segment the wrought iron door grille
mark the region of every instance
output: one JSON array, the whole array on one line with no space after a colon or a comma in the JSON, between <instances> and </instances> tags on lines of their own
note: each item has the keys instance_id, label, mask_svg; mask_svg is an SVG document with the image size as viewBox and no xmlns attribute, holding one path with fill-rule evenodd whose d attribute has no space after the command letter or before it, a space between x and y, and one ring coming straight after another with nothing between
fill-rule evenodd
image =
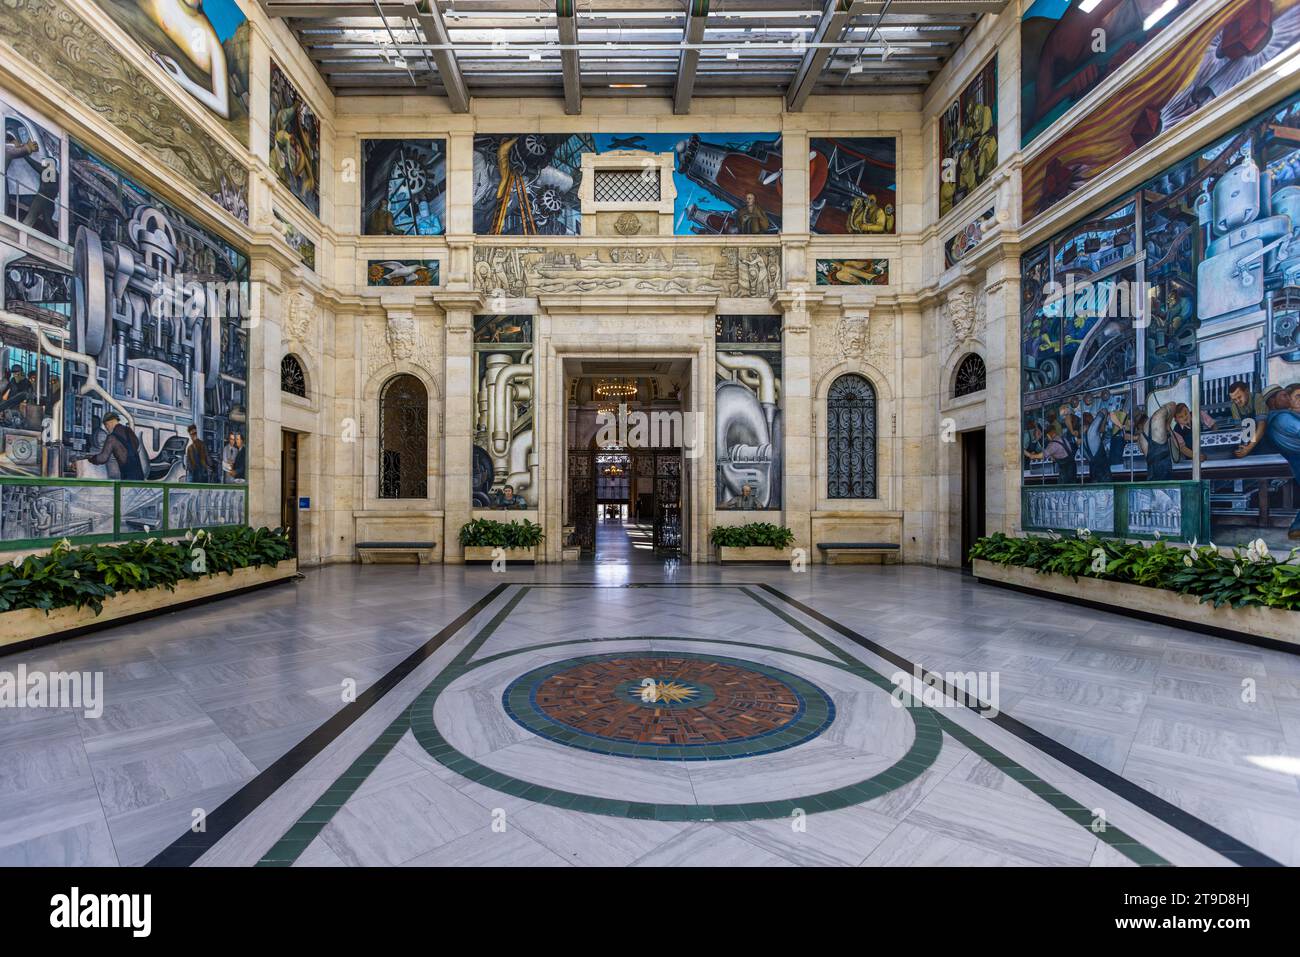
<instances>
[{"instance_id":1,"label":"wrought iron door grille","mask_svg":"<svg viewBox=\"0 0 1300 957\"><path fill-rule=\"evenodd\" d=\"M643 170L595 170L593 185L594 201L601 203L633 203L656 202L660 201L660 174L657 167L648 167Z\"/></svg>"},{"instance_id":2,"label":"wrought iron door grille","mask_svg":"<svg viewBox=\"0 0 1300 957\"><path fill-rule=\"evenodd\" d=\"M873 386L864 378L851 373L838 378L832 385L827 400L828 497L834 499L876 498L876 397Z\"/></svg>"},{"instance_id":3,"label":"wrought iron door grille","mask_svg":"<svg viewBox=\"0 0 1300 957\"><path fill-rule=\"evenodd\" d=\"M388 382L381 395L379 431L380 435L380 498L427 498L427 427L428 423L427 390L415 376L403 374L395 377Z\"/></svg>"},{"instance_id":4,"label":"wrought iron door grille","mask_svg":"<svg viewBox=\"0 0 1300 957\"><path fill-rule=\"evenodd\" d=\"M957 370L954 383L954 397L961 397L983 391L986 387L986 367L982 358L978 354L972 353L963 358Z\"/></svg>"},{"instance_id":5,"label":"wrought iron door grille","mask_svg":"<svg viewBox=\"0 0 1300 957\"><path fill-rule=\"evenodd\" d=\"M286 393L305 398L306 394L305 373L299 360L293 354L286 354L282 359L280 372L281 376L281 391Z\"/></svg>"}]
</instances>

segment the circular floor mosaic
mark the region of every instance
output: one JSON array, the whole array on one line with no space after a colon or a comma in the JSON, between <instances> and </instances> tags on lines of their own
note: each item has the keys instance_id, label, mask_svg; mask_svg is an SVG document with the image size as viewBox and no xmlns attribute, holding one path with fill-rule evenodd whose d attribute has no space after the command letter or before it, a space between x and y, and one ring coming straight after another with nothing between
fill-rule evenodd
<instances>
[{"instance_id":1,"label":"circular floor mosaic","mask_svg":"<svg viewBox=\"0 0 1300 957\"><path fill-rule=\"evenodd\" d=\"M561 744L603 754L661 760L717 760L765 754L793 747L819 735L835 717L834 704L823 690L804 679L771 666L721 656L675 652L636 652L585 656L551 663L519 676L504 690L503 706L512 719L535 734Z\"/></svg>"}]
</instances>

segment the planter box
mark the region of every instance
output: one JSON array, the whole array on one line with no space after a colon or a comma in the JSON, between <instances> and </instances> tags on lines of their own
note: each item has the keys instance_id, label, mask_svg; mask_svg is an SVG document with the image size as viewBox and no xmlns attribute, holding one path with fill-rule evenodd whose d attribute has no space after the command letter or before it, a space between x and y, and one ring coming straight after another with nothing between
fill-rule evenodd
<instances>
[{"instance_id":1,"label":"planter box","mask_svg":"<svg viewBox=\"0 0 1300 957\"><path fill-rule=\"evenodd\" d=\"M783 548L754 546L744 547L720 546L716 549L719 562L724 564L731 563L774 563L789 564L792 559L792 547Z\"/></svg>"},{"instance_id":2,"label":"planter box","mask_svg":"<svg viewBox=\"0 0 1300 957\"><path fill-rule=\"evenodd\" d=\"M581 558L581 550L580 546L566 546L562 548L562 561L568 562L571 561L579 561Z\"/></svg>"},{"instance_id":3,"label":"planter box","mask_svg":"<svg viewBox=\"0 0 1300 957\"><path fill-rule=\"evenodd\" d=\"M1165 619L1170 625L1198 627L1224 633L1267 639L1300 647L1300 612L1261 606L1232 607L1225 605L1215 609L1211 603L1201 603L1198 598L1163 589L1081 577L1077 581L1065 575L1039 574L1034 568L998 565L985 560L975 559L972 570L975 577L1042 592L1050 596L1066 596L1113 607L1116 613L1134 612Z\"/></svg>"},{"instance_id":4,"label":"planter box","mask_svg":"<svg viewBox=\"0 0 1300 957\"><path fill-rule=\"evenodd\" d=\"M489 563L494 560L494 552L498 550L496 546L464 546L464 563ZM536 548L505 548L503 556L508 564L513 563L534 563L536 559Z\"/></svg>"},{"instance_id":5,"label":"planter box","mask_svg":"<svg viewBox=\"0 0 1300 957\"><path fill-rule=\"evenodd\" d=\"M231 575L220 573L196 580L187 580L177 583L174 591L158 588L121 593L104 601L102 612L97 616L92 608L65 607L46 612L40 609L22 609L0 613L0 648L22 642L44 639L66 632L98 628L122 619L167 609L176 606L290 578L297 574L297 559L290 559L273 566L268 565L238 569Z\"/></svg>"}]
</instances>

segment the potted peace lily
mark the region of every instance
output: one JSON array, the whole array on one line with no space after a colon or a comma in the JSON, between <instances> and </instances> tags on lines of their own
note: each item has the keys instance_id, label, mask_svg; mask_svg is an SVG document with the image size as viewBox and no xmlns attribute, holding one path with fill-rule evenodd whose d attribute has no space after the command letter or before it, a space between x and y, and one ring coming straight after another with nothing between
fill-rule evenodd
<instances>
[{"instance_id":1,"label":"potted peace lily","mask_svg":"<svg viewBox=\"0 0 1300 957\"><path fill-rule=\"evenodd\" d=\"M541 525L527 520L513 520L508 523L481 518L469 521L462 526L459 533L459 541L463 549L465 563L490 562L501 559L509 562L535 562L537 555L537 550L545 537Z\"/></svg>"},{"instance_id":2,"label":"potted peace lily","mask_svg":"<svg viewBox=\"0 0 1300 957\"><path fill-rule=\"evenodd\" d=\"M1187 547L1158 538L1147 543L1103 538L1081 527L1072 538L1056 534L1009 536L999 533L977 540L970 553L973 574L978 578L1112 606L1119 610L1159 616L1177 624L1193 624L1300 646L1300 546L1280 554L1272 553L1263 538L1230 549L1194 541Z\"/></svg>"},{"instance_id":3,"label":"potted peace lily","mask_svg":"<svg viewBox=\"0 0 1300 957\"><path fill-rule=\"evenodd\" d=\"M55 543L47 552L27 555L0 567L0 647L36 640L48 640L61 633L82 629L292 577L298 572L292 546L284 530L237 526L187 532L184 538L169 540L154 537L111 544L74 545L66 538Z\"/></svg>"},{"instance_id":4,"label":"potted peace lily","mask_svg":"<svg viewBox=\"0 0 1300 957\"><path fill-rule=\"evenodd\" d=\"M712 529L709 540L716 550L718 562L772 562L789 563L792 559L793 532L789 528L770 523L750 523L736 526L718 526Z\"/></svg>"}]
</instances>

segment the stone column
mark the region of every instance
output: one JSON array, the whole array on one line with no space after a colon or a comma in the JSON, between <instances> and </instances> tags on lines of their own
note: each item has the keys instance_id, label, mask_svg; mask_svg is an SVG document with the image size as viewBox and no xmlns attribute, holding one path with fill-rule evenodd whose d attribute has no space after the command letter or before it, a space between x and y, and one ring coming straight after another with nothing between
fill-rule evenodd
<instances>
[{"instance_id":1,"label":"stone column","mask_svg":"<svg viewBox=\"0 0 1300 957\"><path fill-rule=\"evenodd\" d=\"M811 540L811 515L814 505L812 478L814 465L812 439L812 354L810 310L823 296L801 289L778 293L774 298L784 314L782 344L783 365L781 382L783 427L783 515L785 523L795 533L794 547L809 549Z\"/></svg>"},{"instance_id":2,"label":"stone column","mask_svg":"<svg viewBox=\"0 0 1300 957\"><path fill-rule=\"evenodd\" d=\"M1005 252L988 266L986 277L987 308L986 475L986 529L989 534L998 531L1013 533L1020 525L1020 494L1023 462L1020 441L1020 270L1018 254Z\"/></svg>"},{"instance_id":3,"label":"stone column","mask_svg":"<svg viewBox=\"0 0 1300 957\"><path fill-rule=\"evenodd\" d=\"M933 564L936 560L935 534L940 434L932 324L926 322L926 312L918 301L900 302L897 313L898 335L901 342L902 370L896 397L898 440L901 456L894 468L899 507L903 513L903 543L906 560L910 563ZM882 420L877 431L882 434L889 424Z\"/></svg>"},{"instance_id":4,"label":"stone column","mask_svg":"<svg viewBox=\"0 0 1300 957\"><path fill-rule=\"evenodd\" d=\"M443 429L444 445L442 458L443 464L444 562L463 563L463 551L457 539L461 526L470 520L471 512L473 423L474 415L473 322L475 313L482 309L482 298L472 293L447 292L438 295L435 299L445 314Z\"/></svg>"},{"instance_id":5,"label":"stone column","mask_svg":"<svg viewBox=\"0 0 1300 957\"><path fill-rule=\"evenodd\" d=\"M249 499L249 523L254 527L277 527L280 523L280 493L281 419L280 362L284 347L282 330L283 277L280 264L270 258L255 255L250 264L250 303L252 315L245 320L248 325L248 420L245 424L246 458L246 476Z\"/></svg>"}]
</instances>

